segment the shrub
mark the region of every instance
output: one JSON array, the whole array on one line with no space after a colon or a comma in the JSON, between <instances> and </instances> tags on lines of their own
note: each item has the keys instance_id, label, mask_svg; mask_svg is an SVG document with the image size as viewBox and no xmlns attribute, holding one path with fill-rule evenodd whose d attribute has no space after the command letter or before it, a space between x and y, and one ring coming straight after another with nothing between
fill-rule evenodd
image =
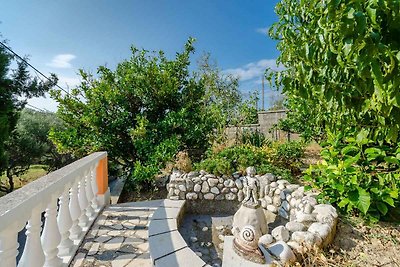
<instances>
[{"instance_id":1,"label":"shrub","mask_svg":"<svg viewBox=\"0 0 400 267\"><path fill-rule=\"evenodd\" d=\"M352 133L342 134L337 135L333 134L328 134L328 140L324 145L321 155L324 161L316 166L311 166L305 173L304 179L309 181L315 187L322 189L319 197L322 202L327 201L334 203L344 212L351 213L360 214L371 220L375 221L383 218L388 219L391 213L399 205L400 169L400 145L395 147L385 144L378 145L367 138L369 132L363 131L356 135Z\"/></svg>"},{"instance_id":2,"label":"shrub","mask_svg":"<svg viewBox=\"0 0 400 267\"><path fill-rule=\"evenodd\" d=\"M244 130L241 136L241 143L251 145L257 147L261 147L265 145L270 145L271 143L271 141L266 138L264 134L257 130L255 131Z\"/></svg>"},{"instance_id":3,"label":"shrub","mask_svg":"<svg viewBox=\"0 0 400 267\"><path fill-rule=\"evenodd\" d=\"M246 168L253 165L256 169L258 174L264 174L269 172L281 176L285 179L291 179L290 171L276 167L268 160L267 153L263 149L249 145L239 145L230 147L216 153L209 152L206 159L195 165L195 169L199 170L202 169L210 173L217 175L230 175L235 172L239 172L244 173Z\"/></svg>"}]
</instances>

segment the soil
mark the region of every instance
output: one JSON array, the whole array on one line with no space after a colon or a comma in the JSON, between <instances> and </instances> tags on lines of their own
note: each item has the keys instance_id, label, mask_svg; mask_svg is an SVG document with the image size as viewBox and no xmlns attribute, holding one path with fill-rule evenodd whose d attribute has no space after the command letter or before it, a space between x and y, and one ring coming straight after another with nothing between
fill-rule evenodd
<instances>
[{"instance_id":1,"label":"soil","mask_svg":"<svg viewBox=\"0 0 400 267\"><path fill-rule=\"evenodd\" d=\"M167 188L163 187L156 187L150 190L148 189L144 189L140 190L132 191L127 190L125 186L119 198L118 203L132 202L143 201L153 200L160 199L166 199L168 194Z\"/></svg>"},{"instance_id":2,"label":"soil","mask_svg":"<svg viewBox=\"0 0 400 267\"><path fill-rule=\"evenodd\" d=\"M361 219L353 218L348 219L344 218L339 218L336 235L333 243L323 251L312 251L296 264L298 266L358 266L363 267L365 266L400 267L400 223L387 223L383 222L369 226L362 223Z\"/></svg>"}]
</instances>

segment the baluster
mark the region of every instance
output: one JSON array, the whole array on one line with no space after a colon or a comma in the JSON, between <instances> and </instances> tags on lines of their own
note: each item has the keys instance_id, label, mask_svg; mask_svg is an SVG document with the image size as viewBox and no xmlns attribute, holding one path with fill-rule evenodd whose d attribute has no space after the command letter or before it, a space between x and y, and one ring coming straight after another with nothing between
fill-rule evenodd
<instances>
[{"instance_id":1,"label":"baluster","mask_svg":"<svg viewBox=\"0 0 400 267\"><path fill-rule=\"evenodd\" d=\"M61 241L58 247L59 251L59 256L65 256L69 255L70 252L73 245L74 245L70 238L70 233L69 231L73 224L72 225L72 220L68 204L69 204L69 189L65 190L60 198L59 203L59 210L57 218L57 221L59 229L61 236Z\"/></svg>"},{"instance_id":2,"label":"baluster","mask_svg":"<svg viewBox=\"0 0 400 267\"><path fill-rule=\"evenodd\" d=\"M96 213L100 210L100 209L97 197L98 189L97 180L97 170L98 162L97 162L94 167L91 171L91 182L93 194L94 195L91 202L92 202L92 206Z\"/></svg>"},{"instance_id":3,"label":"baluster","mask_svg":"<svg viewBox=\"0 0 400 267\"><path fill-rule=\"evenodd\" d=\"M85 190L88 202L86 214L91 222L92 221L95 219L95 212L91 205L91 202L93 198L93 194L91 182L92 177L91 176L92 174L91 169L86 173L85 178Z\"/></svg>"},{"instance_id":4,"label":"baluster","mask_svg":"<svg viewBox=\"0 0 400 267\"><path fill-rule=\"evenodd\" d=\"M72 221L72 226L70 230L70 234L71 239L75 240L79 239L80 236L82 232L82 228L79 225L79 218L81 214L81 210L79 205L78 194L78 182L80 181L76 181L72 187L71 190L69 206L70 213Z\"/></svg>"},{"instance_id":5,"label":"baluster","mask_svg":"<svg viewBox=\"0 0 400 267\"><path fill-rule=\"evenodd\" d=\"M41 212L39 208L35 208L32 212L31 218L30 218L26 227L26 235L27 237L23 253L19 262L18 267L42 267L45 261L45 256L43 251L41 242L40 238L41 224L42 224L41 219Z\"/></svg>"},{"instance_id":6,"label":"baluster","mask_svg":"<svg viewBox=\"0 0 400 267\"><path fill-rule=\"evenodd\" d=\"M46 209L45 216L45 221L43 231L41 238L43 250L45 255L45 262L44 266L51 267L55 266L59 266L62 264L62 260L57 256L58 252L58 246L61 240L61 236L59 230L57 222L57 198L52 197Z\"/></svg>"},{"instance_id":7,"label":"baluster","mask_svg":"<svg viewBox=\"0 0 400 267\"><path fill-rule=\"evenodd\" d=\"M19 245L17 240L19 228L14 224L6 227L3 227L2 231L0 233L0 265L3 266L16 266L16 258L18 254L18 249Z\"/></svg>"},{"instance_id":8,"label":"baluster","mask_svg":"<svg viewBox=\"0 0 400 267\"><path fill-rule=\"evenodd\" d=\"M83 174L83 176L80 181L79 186L79 190L78 194L79 204L81 210L81 214L79 218L79 225L83 228L87 227L88 223L88 218L86 214L86 210L89 204L86 195L86 191L85 180L86 174Z\"/></svg>"}]
</instances>

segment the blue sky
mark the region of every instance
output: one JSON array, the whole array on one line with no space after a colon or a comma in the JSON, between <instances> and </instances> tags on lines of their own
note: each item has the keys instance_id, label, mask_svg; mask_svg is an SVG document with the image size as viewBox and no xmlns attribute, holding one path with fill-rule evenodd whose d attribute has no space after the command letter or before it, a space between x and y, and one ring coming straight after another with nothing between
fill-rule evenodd
<instances>
[{"instance_id":1,"label":"blue sky","mask_svg":"<svg viewBox=\"0 0 400 267\"><path fill-rule=\"evenodd\" d=\"M260 80L265 67L275 67L275 60L278 55L275 42L265 35L266 29L277 19L274 10L277 0L230 1L214 0L195 1L159 0L129 0L67 0L27 0L2 1L0 12L0 32L14 51L22 55L30 55L30 63L46 74L51 72L59 75L61 87L72 87L80 81L76 74L79 68L94 72L99 65L106 65L112 68L119 62L129 57L131 45L150 50L164 50L168 56L173 57L176 51L181 51L185 42L189 36L196 38L196 53L193 57L193 63L205 52L210 52L222 70L237 75L241 78L241 89L244 94L261 87ZM57 105L50 99L41 98L28 101L32 105L54 111ZM271 91L267 96L275 94ZM266 99L266 103L272 102Z\"/></svg>"}]
</instances>

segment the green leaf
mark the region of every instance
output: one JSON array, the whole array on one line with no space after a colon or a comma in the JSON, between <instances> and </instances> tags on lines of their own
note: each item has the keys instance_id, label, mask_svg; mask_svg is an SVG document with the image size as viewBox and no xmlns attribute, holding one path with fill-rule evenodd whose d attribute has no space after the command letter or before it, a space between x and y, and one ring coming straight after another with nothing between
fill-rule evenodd
<instances>
[{"instance_id":1,"label":"green leaf","mask_svg":"<svg viewBox=\"0 0 400 267\"><path fill-rule=\"evenodd\" d=\"M359 195L358 199L357 206L361 212L362 212L365 214L367 213L370 206L370 202L371 200L370 195L366 190L362 188L358 188L358 195Z\"/></svg>"},{"instance_id":2,"label":"green leaf","mask_svg":"<svg viewBox=\"0 0 400 267\"><path fill-rule=\"evenodd\" d=\"M359 147L351 145L349 145L345 147L341 150L341 153L342 155L346 155L352 152L357 152L359 151Z\"/></svg>"},{"instance_id":3,"label":"green leaf","mask_svg":"<svg viewBox=\"0 0 400 267\"><path fill-rule=\"evenodd\" d=\"M381 202L377 202L376 205L377 205L377 209L384 215L386 215L388 211L388 208L386 204Z\"/></svg>"},{"instance_id":4,"label":"green leaf","mask_svg":"<svg viewBox=\"0 0 400 267\"><path fill-rule=\"evenodd\" d=\"M345 198L343 199L338 203L338 207L343 208L347 205L348 205L349 201L349 199Z\"/></svg>"},{"instance_id":5,"label":"green leaf","mask_svg":"<svg viewBox=\"0 0 400 267\"><path fill-rule=\"evenodd\" d=\"M368 141L369 130L365 129L362 129L357 135L356 140L359 145L363 145L368 143L369 139Z\"/></svg>"},{"instance_id":6,"label":"green leaf","mask_svg":"<svg viewBox=\"0 0 400 267\"><path fill-rule=\"evenodd\" d=\"M385 159L384 160L388 163L395 164L399 165L399 161L396 157L392 156L387 156L383 158Z\"/></svg>"},{"instance_id":7,"label":"green leaf","mask_svg":"<svg viewBox=\"0 0 400 267\"><path fill-rule=\"evenodd\" d=\"M370 161L374 160L380 156L383 155L383 151L381 149L374 147L370 147L372 148L368 148L365 150L365 154L367 154L367 159Z\"/></svg>"}]
</instances>

